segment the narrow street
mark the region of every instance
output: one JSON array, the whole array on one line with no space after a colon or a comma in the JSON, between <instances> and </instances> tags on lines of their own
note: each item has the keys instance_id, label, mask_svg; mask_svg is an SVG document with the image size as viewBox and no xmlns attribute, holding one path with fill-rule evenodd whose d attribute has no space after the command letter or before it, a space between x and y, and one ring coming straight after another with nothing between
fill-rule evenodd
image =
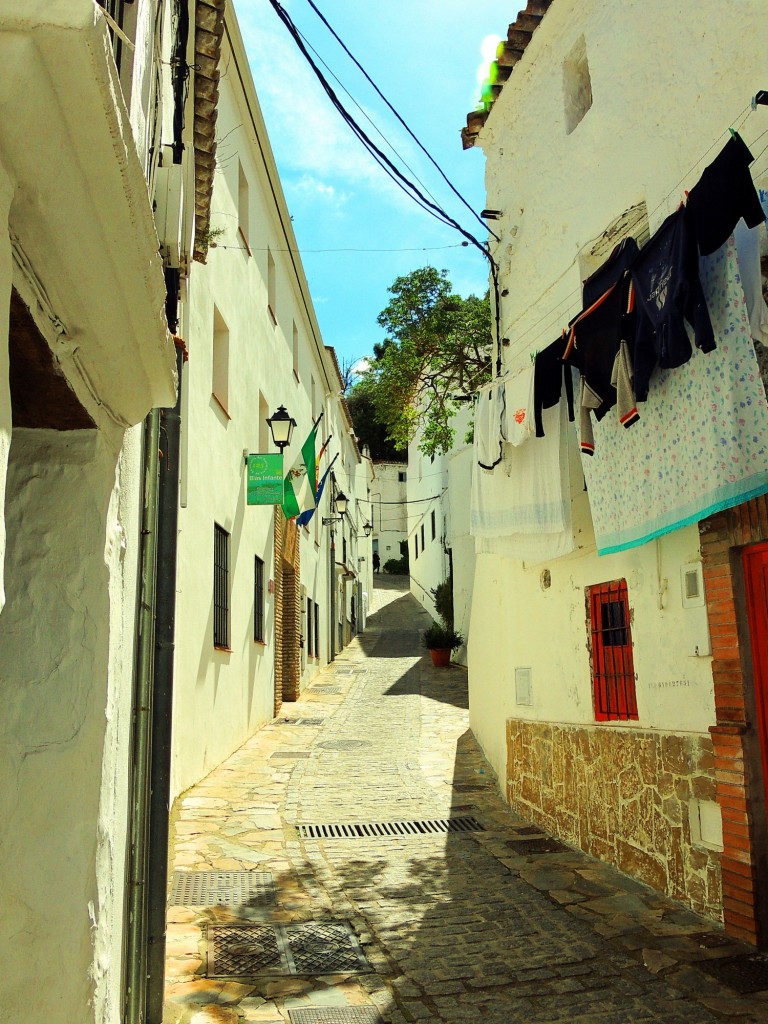
<instances>
[{"instance_id":1,"label":"narrow street","mask_svg":"<svg viewBox=\"0 0 768 1024\"><path fill-rule=\"evenodd\" d=\"M591 1022L768 1022L768 992L741 996L704 970L714 961L746 952L710 924L640 884L555 841L510 812L468 727L465 670L434 670L418 639L429 618L407 591L404 579L377 578L366 634L354 641L305 694L182 799L173 826L172 866L176 883L169 908L166 1020L199 1024L347 1022L400 1024L407 1021Z\"/></svg>"}]
</instances>

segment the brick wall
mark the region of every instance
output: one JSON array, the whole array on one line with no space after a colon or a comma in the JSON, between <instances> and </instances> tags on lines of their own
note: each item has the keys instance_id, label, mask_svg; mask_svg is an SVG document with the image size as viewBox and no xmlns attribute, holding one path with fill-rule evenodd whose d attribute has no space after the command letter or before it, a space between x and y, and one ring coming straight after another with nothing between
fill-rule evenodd
<instances>
[{"instance_id":1,"label":"brick wall","mask_svg":"<svg viewBox=\"0 0 768 1024\"><path fill-rule=\"evenodd\" d=\"M275 507L274 534L274 688L274 708L275 716L279 713L283 700L283 588L282 555L286 522L281 508Z\"/></svg>"},{"instance_id":2,"label":"brick wall","mask_svg":"<svg viewBox=\"0 0 768 1024\"><path fill-rule=\"evenodd\" d=\"M301 653L299 644L301 631L300 565L300 541L295 523L286 521L281 509L275 509L275 582L274 605L275 637L275 715L280 711L283 701L298 700L301 678Z\"/></svg>"},{"instance_id":3,"label":"brick wall","mask_svg":"<svg viewBox=\"0 0 768 1024\"><path fill-rule=\"evenodd\" d=\"M764 496L717 514L700 523L701 550L712 646L714 691L717 724L710 729L714 749L717 798L722 810L724 848L721 860L723 887L724 917L727 931L755 944L768 938L765 862L766 836L765 806L760 768L760 740L756 730L750 644L746 616L742 564L739 549L768 539L768 497Z\"/></svg>"}]
</instances>

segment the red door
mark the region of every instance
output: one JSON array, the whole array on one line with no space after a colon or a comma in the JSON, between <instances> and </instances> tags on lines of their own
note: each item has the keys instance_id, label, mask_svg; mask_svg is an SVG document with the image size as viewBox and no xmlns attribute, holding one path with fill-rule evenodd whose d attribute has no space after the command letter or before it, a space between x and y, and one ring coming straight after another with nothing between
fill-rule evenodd
<instances>
[{"instance_id":1,"label":"red door","mask_svg":"<svg viewBox=\"0 0 768 1024\"><path fill-rule=\"evenodd\" d=\"M768 799L768 542L744 549L744 562L748 618L753 662L755 698L762 756L763 775L767 803Z\"/></svg>"}]
</instances>

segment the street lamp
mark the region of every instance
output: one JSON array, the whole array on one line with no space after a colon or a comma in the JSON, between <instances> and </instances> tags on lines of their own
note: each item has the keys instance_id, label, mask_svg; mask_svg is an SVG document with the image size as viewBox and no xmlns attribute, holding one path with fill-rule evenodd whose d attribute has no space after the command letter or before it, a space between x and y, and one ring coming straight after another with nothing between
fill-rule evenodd
<instances>
[{"instance_id":1,"label":"street lamp","mask_svg":"<svg viewBox=\"0 0 768 1024\"><path fill-rule=\"evenodd\" d=\"M372 534L373 526L371 522L364 522L363 526L363 530L366 537L368 537Z\"/></svg>"},{"instance_id":2,"label":"street lamp","mask_svg":"<svg viewBox=\"0 0 768 1024\"><path fill-rule=\"evenodd\" d=\"M271 417L266 420L269 426L275 446L279 449L282 454L285 447L289 446L291 441L293 430L296 426L296 422L289 414L282 404L275 413Z\"/></svg>"},{"instance_id":3,"label":"street lamp","mask_svg":"<svg viewBox=\"0 0 768 1024\"><path fill-rule=\"evenodd\" d=\"M341 521L347 510L348 504L348 499L344 493L340 491L335 497L332 504L332 510L339 514L328 517L324 517L322 520L323 525L330 525Z\"/></svg>"}]
</instances>

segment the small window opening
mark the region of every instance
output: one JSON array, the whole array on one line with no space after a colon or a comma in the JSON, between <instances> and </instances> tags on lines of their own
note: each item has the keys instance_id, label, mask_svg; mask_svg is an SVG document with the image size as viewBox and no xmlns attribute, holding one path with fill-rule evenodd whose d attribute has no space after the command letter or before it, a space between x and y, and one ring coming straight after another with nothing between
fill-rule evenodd
<instances>
[{"instance_id":1,"label":"small window opening","mask_svg":"<svg viewBox=\"0 0 768 1024\"><path fill-rule=\"evenodd\" d=\"M584 117L592 105L593 99L585 37L582 35L574 45L563 64L564 109L567 134L571 134Z\"/></svg>"},{"instance_id":2,"label":"small window opening","mask_svg":"<svg viewBox=\"0 0 768 1024\"><path fill-rule=\"evenodd\" d=\"M228 380L229 358L229 330L218 309L214 306L213 328L212 377L212 394L223 410L228 414Z\"/></svg>"},{"instance_id":3,"label":"small window opening","mask_svg":"<svg viewBox=\"0 0 768 1024\"><path fill-rule=\"evenodd\" d=\"M238 227L240 236L245 245L246 250L250 255L250 241L249 224L250 220L249 207L249 187L247 178L242 165L238 163L239 174L238 187Z\"/></svg>"},{"instance_id":4,"label":"small window opening","mask_svg":"<svg viewBox=\"0 0 768 1024\"><path fill-rule=\"evenodd\" d=\"M277 325L276 308L276 271L275 262L271 252L267 251L267 275L268 311L272 320L273 324Z\"/></svg>"}]
</instances>

